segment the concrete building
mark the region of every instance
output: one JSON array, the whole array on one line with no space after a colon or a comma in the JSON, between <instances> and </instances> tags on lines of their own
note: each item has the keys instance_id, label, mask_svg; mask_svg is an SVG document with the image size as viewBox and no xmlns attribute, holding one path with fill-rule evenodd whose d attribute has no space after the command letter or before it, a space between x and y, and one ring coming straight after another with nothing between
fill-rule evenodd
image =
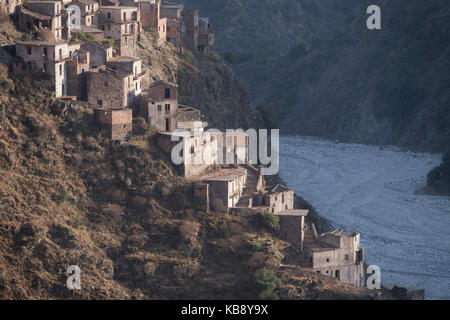
<instances>
[{"instance_id":1,"label":"concrete building","mask_svg":"<svg viewBox=\"0 0 450 320\"><path fill-rule=\"evenodd\" d=\"M145 76L145 72L142 68L142 61L139 59L128 57L115 57L111 59L105 64L114 69L118 69L125 70L132 73L133 75L134 90L134 94L136 97L141 95L142 89L142 83Z\"/></svg>"},{"instance_id":2,"label":"concrete building","mask_svg":"<svg viewBox=\"0 0 450 320\"><path fill-rule=\"evenodd\" d=\"M232 169L221 169L220 172L202 178L203 182L209 185L209 199L213 210L222 211L228 211L228 209L234 207L239 201L244 191L247 180L247 170L243 168L234 168Z\"/></svg>"},{"instance_id":3,"label":"concrete building","mask_svg":"<svg viewBox=\"0 0 450 320\"><path fill-rule=\"evenodd\" d=\"M23 0L0 0L0 14L5 14L10 15L16 12L16 8L21 5L22 1Z\"/></svg>"},{"instance_id":4,"label":"concrete building","mask_svg":"<svg viewBox=\"0 0 450 320\"><path fill-rule=\"evenodd\" d=\"M104 38L115 40L119 55L122 56L135 57L136 53L136 36L139 34L141 26L140 21L140 12L137 7L129 6L121 6L117 7L113 6L101 6L98 21L99 28L104 32Z\"/></svg>"},{"instance_id":5,"label":"concrete building","mask_svg":"<svg viewBox=\"0 0 450 320\"><path fill-rule=\"evenodd\" d=\"M48 74L55 87L55 94L57 98L67 94L68 80L66 62L72 59L72 56L75 51L80 49L80 43L70 43L62 41L57 42L39 41L26 41L16 43L16 56L24 60L25 69L29 72L43 72Z\"/></svg>"},{"instance_id":6,"label":"concrete building","mask_svg":"<svg viewBox=\"0 0 450 320\"><path fill-rule=\"evenodd\" d=\"M303 252L305 223L305 218L309 212L308 210L291 209L278 212L276 214L279 218L280 229L279 232L280 236L286 241L291 243L298 248Z\"/></svg>"},{"instance_id":7,"label":"concrete building","mask_svg":"<svg viewBox=\"0 0 450 320\"><path fill-rule=\"evenodd\" d=\"M61 1L28 1L27 8L21 7L18 14L18 26L21 31L33 33L35 37L47 41L59 41L63 39L63 31L64 27L62 22L63 10L63 6Z\"/></svg>"},{"instance_id":8,"label":"concrete building","mask_svg":"<svg viewBox=\"0 0 450 320\"><path fill-rule=\"evenodd\" d=\"M148 122L150 124L154 126L160 131L173 132L177 127L178 105L178 87L172 84L162 81L153 82L149 87L148 94L141 109L141 114Z\"/></svg>"},{"instance_id":9,"label":"concrete building","mask_svg":"<svg viewBox=\"0 0 450 320\"><path fill-rule=\"evenodd\" d=\"M267 206L271 212L276 214L280 212L288 210L292 210L294 205L294 191L286 186L281 185L277 185L276 187L270 190L264 194L262 201L262 206Z\"/></svg>"},{"instance_id":10,"label":"concrete building","mask_svg":"<svg viewBox=\"0 0 450 320\"><path fill-rule=\"evenodd\" d=\"M107 66L100 66L99 68L91 70L86 74L87 92L87 101L92 104L108 109L109 108L120 108L132 106L135 102L136 98L136 90L134 76L133 72L118 68L114 69Z\"/></svg>"},{"instance_id":11,"label":"concrete building","mask_svg":"<svg viewBox=\"0 0 450 320\"><path fill-rule=\"evenodd\" d=\"M96 111L96 117L98 122L103 129L106 130L111 140L122 140L132 133L132 110L127 108L113 108L115 109L97 108Z\"/></svg>"},{"instance_id":12,"label":"concrete building","mask_svg":"<svg viewBox=\"0 0 450 320\"><path fill-rule=\"evenodd\" d=\"M365 273L364 266L364 248L360 247L360 233L336 229L327 233L321 234L315 242L309 244L305 242L306 252L306 266L313 269L317 273L335 277L342 282L358 286L364 286Z\"/></svg>"}]
</instances>

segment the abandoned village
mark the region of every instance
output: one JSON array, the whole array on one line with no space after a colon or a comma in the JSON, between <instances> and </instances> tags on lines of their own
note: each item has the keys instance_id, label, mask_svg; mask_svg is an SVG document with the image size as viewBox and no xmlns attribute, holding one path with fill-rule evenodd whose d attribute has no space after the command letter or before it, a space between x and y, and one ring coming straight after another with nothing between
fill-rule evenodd
<instances>
[{"instance_id":1,"label":"abandoned village","mask_svg":"<svg viewBox=\"0 0 450 320\"><path fill-rule=\"evenodd\" d=\"M208 18L200 17L198 10L186 10L182 4L156 0L30 0L23 4L21 0L0 0L2 14L9 15L19 30L32 35L32 39L15 43L15 60L10 67L12 74L38 73L47 75L52 83L56 98L70 101L75 100L84 101L94 106L97 124L103 128L111 140L123 140L133 134L133 119L144 118L146 122L157 130L157 142L162 151L170 154L175 146L172 136L177 129L187 130L191 134L184 142L184 149L204 161L180 164L180 173L189 179L195 180L194 195L204 210L210 210L232 214L254 214L265 212L276 215L279 219L279 236L291 244L292 252L286 256L286 264L300 266L312 272L336 278L342 282L358 286L365 286L365 250L360 245L360 233L337 229L323 234L318 234L314 223L307 223L308 210L294 209L294 190L281 185L269 188L260 169L249 162L249 135L240 129L222 134L211 134L204 130L209 124L203 121L201 112L193 107L178 104L178 85L161 81L148 83L145 70L136 52L136 43L142 32L147 31L157 34L157 43L168 42L180 49L186 48L206 54L214 44L214 32ZM224 158L231 154L234 163L222 165ZM82 37L87 35L96 41L83 41Z\"/></svg>"}]
</instances>

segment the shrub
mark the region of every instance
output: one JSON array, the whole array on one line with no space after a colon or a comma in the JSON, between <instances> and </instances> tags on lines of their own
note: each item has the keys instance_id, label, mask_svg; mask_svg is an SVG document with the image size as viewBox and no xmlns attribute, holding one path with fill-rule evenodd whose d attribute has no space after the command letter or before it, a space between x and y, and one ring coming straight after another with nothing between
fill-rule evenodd
<instances>
[{"instance_id":1,"label":"shrub","mask_svg":"<svg viewBox=\"0 0 450 320\"><path fill-rule=\"evenodd\" d=\"M195 56L194 56L193 52L187 49L186 49L184 54L183 57L184 61L188 64L193 64Z\"/></svg>"},{"instance_id":2,"label":"shrub","mask_svg":"<svg viewBox=\"0 0 450 320\"><path fill-rule=\"evenodd\" d=\"M142 117L137 117L135 118L134 118L133 122L135 123L133 124L140 125L144 125L146 124L146 120Z\"/></svg>"},{"instance_id":3,"label":"shrub","mask_svg":"<svg viewBox=\"0 0 450 320\"><path fill-rule=\"evenodd\" d=\"M279 298L274 291L278 288L282 281L270 270L265 267L254 274L254 278L255 284L259 292L258 293L259 299L264 300L278 300Z\"/></svg>"},{"instance_id":4,"label":"shrub","mask_svg":"<svg viewBox=\"0 0 450 320\"><path fill-rule=\"evenodd\" d=\"M73 41L77 40L83 42L93 42L97 40L93 34L80 31L72 34L71 39L71 41Z\"/></svg>"},{"instance_id":5,"label":"shrub","mask_svg":"<svg viewBox=\"0 0 450 320\"><path fill-rule=\"evenodd\" d=\"M236 63L236 59L235 55L231 52L225 52L224 55L224 61L231 65L235 65Z\"/></svg>"},{"instance_id":6,"label":"shrub","mask_svg":"<svg viewBox=\"0 0 450 320\"><path fill-rule=\"evenodd\" d=\"M274 230L275 231L279 229L279 217L276 215L267 210L260 213L263 225L270 229Z\"/></svg>"},{"instance_id":7,"label":"shrub","mask_svg":"<svg viewBox=\"0 0 450 320\"><path fill-rule=\"evenodd\" d=\"M116 44L114 40L112 39L105 39L101 42L104 46L108 46L111 47L115 49L117 49L116 46Z\"/></svg>"}]
</instances>

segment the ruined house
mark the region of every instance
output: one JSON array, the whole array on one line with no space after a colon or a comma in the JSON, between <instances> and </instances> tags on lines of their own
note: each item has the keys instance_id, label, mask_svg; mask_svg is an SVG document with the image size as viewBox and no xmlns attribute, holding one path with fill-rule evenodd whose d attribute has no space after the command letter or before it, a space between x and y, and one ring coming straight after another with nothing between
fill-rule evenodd
<instances>
[{"instance_id":1,"label":"ruined house","mask_svg":"<svg viewBox=\"0 0 450 320\"><path fill-rule=\"evenodd\" d=\"M113 39L116 43L117 51L120 56L135 57L136 51L136 39L141 27L140 12L137 7L129 6L121 6L117 7L113 6L100 6L100 13L98 19L99 28L104 32L104 37L108 39Z\"/></svg>"},{"instance_id":2,"label":"ruined house","mask_svg":"<svg viewBox=\"0 0 450 320\"><path fill-rule=\"evenodd\" d=\"M78 32L82 32L92 34L96 40L101 41L104 39L104 32L97 28L98 24L99 5L96 1L90 0L75 0L67 5L64 14L63 19L66 23L69 18L71 23L68 29L67 34L67 38L70 38L73 33ZM81 18L77 22L76 16L77 10L74 8L77 7Z\"/></svg>"},{"instance_id":3,"label":"ruined house","mask_svg":"<svg viewBox=\"0 0 450 320\"><path fill-rule=\"evenodd\" d=\"M276 214L279 218L279 226L280 224L279 234L282 239L289 242L298 248L303 251L305 228L305 218L308 214L309 210L291 209L277 212Z\"/></svg>"},{"instance_id":4,"label":"ruined house","mask_svg":"<svg viewBox=\"0 0 450 320\"><path fill-rule=\"evenodd\" d=\"M90 64L89 69L93 69L106 64L114 57L114 52L112 47L96 42L90 42L81 44L81 49L90 53Z\"/></svg>"},{"instance_id":5,"label":"ruined house","mask_svg":"<svg viewBox=\"0 0 450 320\"><path fill-rule=\"evenodd\" d=\"M306 255L303 265L312 269L317 273L335 277L342 282L359 286L363 286L365 277L364 264L364 248L360 247L360 233L356 232L341 230L337 229L320 235L317 240L309 243L305 241Z\"/></svg>"},{"instance_id":6,"label":"ruined house","mask_svg":"<svg viewBox=\"0 0 450 320\"><path fill-rule=\"evenodd\" d=\"M80 43L70 43L63 41L56 42L40 41L21 41L16 44L16 53L17 57L23 60L24 69L29 72L42 72L48 74L50 79L54 85L56 98L67 94L68 83L67 68L66 62L71 60L74 52L80 49Z\"/></svg>"},{"instance_id":7,"label":"ruined house","mask_svg":"<svg viewBox=\"0 0 450 320\"><path fill-rule=\"evenodd\" d=\"M191 48L195 50L198 46L198 42L199 20L199 15L198 10L182 10L181 33L181 37L186 44Z\"/></svg>"},{"instance_id":8,"label":"ruined house","mask_svg":"<svg viewBox=\"0 0 450 320\"><path fill-rule=\"evenodd\" d=\"M261 205L268 207L271 213L276 213L287 210L292 210L294 205L294 191L286 186L278 184L278 185L264 194Z\"/></svg>"},{"instance_id":9,"label":"ruined house","mask_svg":"<svg viewBox=\"0 0 450 320\"><path fill-rule=\"evenodd\" d=\"M161 43L166 41L167 23L167 19L162 17L161 16L161 0L140 0L138 3L139 11L140 9L142 26L145 30L152 29L158 33L158 42Z\"/></svg>"},{"instance_id":10,"label":"ruined house","mask_svg":"<svg viewBox=\"0 0 450 320\"><path fill-rule=\"evenodd\" d=\"M218 172L208 176L202 177L203 182L209 185L209 201L213 210L220 211L228 211L228 209L234 207L239 201L244 191L247 180L247 169L238 167L238 168L222 169Z\"/></svg>"},{"instance_id":11,"label":"ruined house","mask_svg":"<svg viewBox=\"0 0 450 320\"><path fill-rule=\"evenodd\" d=\"M106 66L100 66L98 68L88 71L86 76L87 92L87 101L92 104L105 108L120 108L132 106L135 102L136 96L136 86L133 72L118 68L113 68Z\"/></svg>"},{"instance_id":12,"label":"ruined house","mask_svg":"<svg viewBox=\"0 0 450 320\"><path fill-rule=\"evenodd\" d=\"M209 18L199 18L198 39L198 46L197 44L198 51L203 52L208 52L210 48L214 45L214 32L212 27L210 23L209 22Z\"/></svg>"},{"instance_id":13,"label":"ruined house","mask_svg":"<svg viewBox=\"0 0 450 320\"><path fill-rule=\"evenodd\" d=\"M174 44L179 45L181 38L181 24L182 12L185 7L181 4L169 3L165 3L161 5L161 18L166 18L167 20L166 37L166 41Z\"/></svg>"},{"instance_id":14,"label":"ruined house","mask_svg":"<svg viewBox=\"0 0 450 320\"><path fill-rule=\"evenodd\" d=\"M122 140L131 134L132 130L132 110L128 108L114 108L110 109L104 108L97 108L96 111L96 118L102 129L106 131L108 135L111 140Z\"/></svg>"},{"instance_id":15,"label":"ruined house","mask_svg":"<svg viewBox=\"0 0 450 320\"><path fill-rule=\"evenodd\" d=\"M190 177L199 176L205 172L208 168L217 163L217 156L216 152L217 148L217 140L210 134L203 131L203 122L197 122L194 130L190 131L186 130L182 132L177 131L173 132L158 132L156 140L159 147L165 152L171 156L174 163L178 168L180 174L186 177ZM180 160L178 162L174 161L174 152Z\"/></svg>"},{"instance_id":16,"label":"ruined house","mask_svg":"<svg viewBox=\"0 0 450 320\"><path fill-rule=\"evenodd\" d=\"M64 27L62 21L63 6L61 1L29 1L26 9L21 5L18 15L18 27L21 31L33 33L35 37L45 41L59 41L63 39L63 31Z\"/></svg>"},{"instance_id":17,"label":"ruined house","mask_svg":"<svg viewBox=\"0 0 450 320\"><path fill-rule=\"evenodd\" d=\"M91 0L74 0L69 3L69 6L77 6L80 10L80 15L81 13L80 19L81 19L80 23L83 25L88 26L97 26L98 24L99 5L97 1Z\"/></svg>"},{"instance_id":18,"label":"ruined house","mask_svg":"<svg viewBox=\"0 0 450 320\"><path fill-rule=\"evenodd\" d=\"M70 96L75 97L79 100L87 100L86 81L86 73L90 68L90 53L86 51L82 50L76 50L72 55L71 59L67 60L67 75L68 81L67 95Z\"/></svg>"},{"instance_id":19,"label":"ruined house","mask_svg":"<svg viewBox=\"0 0 450 320\"><path fill-rule=\"evenodd\" d=\"M17 7L21 5L22 1L23 0L0 0L0 14L5 14L10 15L16 12Z\"/></svg>"},{"instance_id":20,"label":"ruined house","mask_svg":"<svg viewBox=\"0 0 450 320\"><path fill-rule=\"evenodd\" d=\"M232 166L240 164L245 164L249 162L249 138L248 134L241 130L228 130L223 133L215 133L217 139L222 142L218 144L218 159L219 163L225 166Z\"/></svg>"},{"instance_id":21,"label":"ruined house","mask_svg":"<svg viewBox=\"0 0 450 320\"><path fill-rule=\"evenodd\" d=\"M170 132L174 131L177 127L178 105L178 86L162 81L153 82L149 87L148 94L143 101L143 105L141 105L141 114L151 125L155 126L158 130Z\"/></svg>"}]
</instances>

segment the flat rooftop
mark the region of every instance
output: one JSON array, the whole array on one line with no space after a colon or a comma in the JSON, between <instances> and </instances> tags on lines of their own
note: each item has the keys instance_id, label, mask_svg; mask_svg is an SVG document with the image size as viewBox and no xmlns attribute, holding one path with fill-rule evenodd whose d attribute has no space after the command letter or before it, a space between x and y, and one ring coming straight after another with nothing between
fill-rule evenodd
<instances>
[{"instance_id":1,"label":"flat rooftop","mask_svg":"<svg viewBox=\"0 0 450 320\"><path fill-rule=\"evenodd\" d=\"M66 41L58 41L54 42L48 41L35 40L32 40L28 41L17 41L16 44L25 45L45 46L53 46L57 45L68 44L68 42Z\"/></svg>"},{"instance_id":2,"label":"flat rooftop","mask_svg":"<svg viewBox=\"0 0 450 320\"><path fill-rule=\"evenodd\" d=\"M307 216L309 212L309 210L293 209L289 210L286 210L276 213L276 215L285 216Z\"/></svg>"},{"instance_id":3,"label":"flat rooftop","mask_svg":"<svg viewBox=\"0 0 450 320\"><path fill-rule=\"evenodd\" d=\"M202 177L203 182L204 181L230 181L235 180L245 175L246 173L246 169L240 168L235 168L231 169L221 169L218 172Z\"/></svg>"}]
</instances>

